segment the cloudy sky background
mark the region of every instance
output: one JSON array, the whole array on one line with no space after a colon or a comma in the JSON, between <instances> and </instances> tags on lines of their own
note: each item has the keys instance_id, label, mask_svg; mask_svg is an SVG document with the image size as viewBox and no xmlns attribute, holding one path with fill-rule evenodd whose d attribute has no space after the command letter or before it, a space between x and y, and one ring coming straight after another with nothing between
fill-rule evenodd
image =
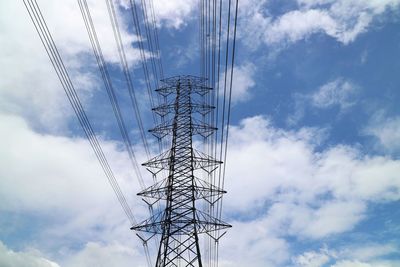
<instances>
[{"instance_id":1,"label":"cloudy sky background","mask_svg":"<svg viewBox=\"0 0 400 267\"><path fill-rule=\"evenodd\" d=\"M400 108L400 62L400 0L240 0L237 55L233 94L233 115L228 158L226 188L229 192L224 203L224 218L234 226L221 241L220 266L286 266L383 267L400 266ZM145 260L139 240L129 229L129 223L118 203L81 129L21 1L2 0L0 8L0 266L76 267L85 266L145 266ZM146 208L135 195L139 186L130 168L128 155L123 149L114 118L94 60L77 1L61 1L39 0L39 4L93 125L100 138L105 152L133 211L138 218L146 218ZM153 0L158 20L165 75L197 74L199 65L198 28L198 2L183 0ZM118 13L129 62L133 69L147 129L152 125L139 63L140 57L124 1L116 1L120 8ZM106 61L117 70L118 57L104 1L89 1ZM133 137L139 136L127 102L121 104ZM138 137L136 149L140 162L146 161ZM128 99L121 89L118 97Z\"/></svg>"}]
</instances>

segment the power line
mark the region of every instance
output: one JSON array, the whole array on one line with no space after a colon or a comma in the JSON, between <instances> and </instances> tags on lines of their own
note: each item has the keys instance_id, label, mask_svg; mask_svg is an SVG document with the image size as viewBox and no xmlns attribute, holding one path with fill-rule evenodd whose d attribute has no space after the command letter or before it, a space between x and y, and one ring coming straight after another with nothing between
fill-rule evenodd
<instances>
[{"instance_id":1,"label":"power line","mask_svg":"<svg viewBox=\"0 0 400 267\"><path fill-rule=\"evenodd\" d=\"M85 25L92 47L97 63L99 69L101 73L101 76L109 98L115 117L117 121L120 132L131 162L136 174L138 180L141 187L144 188L145 186L139 167L135 154L132 148L132 143L129 136L120 108L110 76L102 51L93 22L88 5L86 0L78 0L78 2Z\"/></svg>"},{"instance_id":2,"label":"power line","mask_svg":"<svg viewBox=\"0 0 400 267\"><path fill-rule=\"evenodd\" d=\"M217 87L213 94L203 94L204 108L210 109L216 104L216 116L200 112L204 125L221 125L222 131L220 138L217 134L204 136L205 151L219 157L219 163L224 159L225 165L218 170L218 180L215 172L210 171L208 175L210 205L207 209L211 216L216 213L215 220L220 219L222 215L223 189L225 184L226 162L228 150L229 126L231 119L232 94L233 84L237 26L239 0L236 1L233 30L233 40L231 40L231 24L232 0L228 2L226 43L224 69L221 65L222 15L224 1L210 0L199 0L199 9L200 73L207 79L200 81L206 83L207 87ZM42 42L78 119L120 203L131 222L136 222L106 159L77 95L52 38L42 17L35 0L24 0L25 5ZM128 133L111 80L111 76L106 65L86 0L78 0L81 11L97 63L125 145L128 151L133 166L138 175L138 179L142 180L140 172ZM117 44L120 61L143 144L148 158L150 153L128 63L122 40L114 5L112 0L106 0L107 8L115 40ZM148 47L152 55L150 64L156 86L158 77L163 77L163 73L154 8L152 1L147 5L145 0L141 0L143 15ZM154 101L151 88L151 76L147 64L146 53L143 42L137 8L134 0L130 0L133 21L139 41L138 43L150 104L153 109ZM211 234L207 244L208 248L208 265L218 266L218 241L220 236L219 230ZM181 92L179 88L181 79L190 81L185 90L190 88L189 84L200 79L184 76L179 78L172 78L177 93ZM220 98L221 74L224 70L223 91L223 96ZM171 157L170 168L175 162L177 168L183 167L174 161L173 155L168 155ZM188 114L189 110L179 104L174 108L180 109ZM160 127L169 132L168 125L163 122ZM181 243L181 236L174 238L174 242ZM170 105L165 103L160 109L169 109ZM198 106L193 105L190 112L194 112ZM171 151L178 153L177 147L173 146ZM198 125L192 124L195 130L199 132ZM175 131L181 131L181 127L174 126ZM147 251L146 258L149 263L150 259ZM181 156L188 160L186 153ZM183 134L181 138L189 138ZM165 88L158 92L171 89ZM158 161L155 159L147 163ZM192 154L191 161L195 160ZM183 245L184 250L189 248ZM209 167L202 168L207 171ZM186 150L186 145L181 147ZM144 188L144 183L139 182ZM179 97L175 101L180 102ZM214 248L212 244L212 238L214 242ZM219 7L219 16L217 11Z\"/></svg>"},{"instance_id":3,"label":"power line","mask_svg":"<svg viewBox=\"0 0 400 267\"><path fill-rule=\"evenodd\" d=\"M228 147L229 131L230 121L231 117L231 113L232 91L233 83L234 67L235 55L236 45L237 23L238 14L238 10L239 0L236 0L235 16L234 23L234 34L233 41L232 56L230 72L230 83L229 94L228 107L228 111L226 127L225 149L224 156L224 163L222 179L222 186L220 187L224 188L225 179L226 167L226 163ZM221 205L219 218L221 217L222 209L222 199L221 197L221 202L220 207Z\"/></svg>"},{"instance_id":4,"label":"power line","mask_svg":"<svg viewBox=\"0 0 400 267\"><path fill-rule=\"evenodd\" d=\"M144 21L145 29L147 40L148 47L152 54L151 58L151 62L153 73L155 77L156 86L158 89L158 82L159 78L158 77L159 75L157 69L157 64L155 58L154 58L157 54L155 51L155 47L154 49L155 44L152 44L155 42L155 38L152 34L151 25L152 25L148 17L148 10L146 2L146 0L141 0L141 4L143 17Z\"/></svg>"},{"instance_id":5,"label":"power line","mask_svg":"<svg viewBox=\"0 0 400 267\"><path fill-rule=\"evenodd\" d=\"M131 13L135 28L136 34L139 40L139 49L141 57L142 65L145 77L147 87L147 91L149 99L150 104L152 109L155 107L154 100L152 92L149 72L147 64L146 52L144 48L142 35L137 8L137 6L134 0L130 0L130 7ZM159 149L161 153L163 150L163 144L160 139L158 141ZM158 89L157 73L153 74L153 78L155 81L155 85ZM157 119L154 111L152 111L153 122L157 125ZM161 100L159 96L158 100L158 104L161 104ZM161 118L161 121L164 122L164 118ZM155 60L152 56L150 60Z\"/></svg>"},{"instance_id":6,"label":"power line","mask_svg":"<svg viewBox=\"0 0 400 267\"><path fill-rule=\"evenodd\" d=\"M141 32L140 25L138 17L136 4L134 0L130 0L131 12L135 30L136 31L136 35L139 40L138 42L141 59L143 69L146 82L147 89L149 100L150 103L152 108L154 107L154 103L151 86L150 78L148 69L147 64L147 62L145 50L143 46L143 40ZM153 112L153 117L154 123L156 123L156 119L154 114ZM154 78L156 83L157 85L157 77Z\"/></svg>"},{"instance_id":7,"label":"power line","mask_svg":"<svg viewBox=\"0 0 400 267\"><path fill-rule=\"evenodd\" d=\"M220 150L219 156L219 160L222 161L223 157L223 145L225 142L225 119L227 91L227 82L228 72L229 50L230 31L231 9L231 4L232 0L229 0L227 26L226 48L225 55L225 63L224 80L223 103L222 109L221 128ZM221 185L222 172L220 167L219 171L218 186L219 188Z\"/></svg>"},{"instance_id":8,"label":"power line","mask_svg":"<svg viewBox=\"0 0 400 267\"><path fill-rule=\"evenodd\" d=\"M116 15L114 4L112 0L106 0L107 8L112 27L115 40L117 44L119 57L126 83L127 83L128 91L133 109L134 109L136 119L140 134L145 150L147 156L149 159L150 155L149 148L145 133L141 116L136 95L133 84L126 55L119 28L118 21Z\"/></svg>"},{"instance_id":9,"label":"power line","mask_svg":"<svg viewBox=\"0 0 400 267\"><path fill-rule=\"evenodd\" d=\"M57 75L77 117L80 124L107 178L116 195L119 202L132 225L136 224L136 220L118 184L114 174L104 154L100 144L93 129L85 112L64 64L39 7L36 0L23 0L24 4L35 28Z\"/></svg>"},{"instance_id":10,"label":"power line","mask_svg":"<svg viewBox=\"0 0 400 267\"><path fill-rule=\"evenodd\" d=\"M161 53L159 41L159 34L158 32L156 18L155 13L153 0L149 0L152 18L154 33L155 37L155 41L157 52L157 56L159 63L160 78L163 79L164 77L163 65L162 62Z\"/></svg>"}]
</instances>

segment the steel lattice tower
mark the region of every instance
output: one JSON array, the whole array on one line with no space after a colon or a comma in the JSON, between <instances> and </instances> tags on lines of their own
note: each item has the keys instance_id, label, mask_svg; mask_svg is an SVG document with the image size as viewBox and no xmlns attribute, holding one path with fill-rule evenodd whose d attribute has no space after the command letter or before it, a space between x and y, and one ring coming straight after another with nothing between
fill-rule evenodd
<instances>
[{"instance_id":1,"label":"steel lattice tower","mask_svg":"<svg viewBox=\"0 0 400 267\"><path fill-rule=\"evenodd\" d=\"M156 91L166 99L165 104L153 109L159 115L164 118L169 114L173 115L171 120L165 120L159 125L150 131L158 138L162 138L168 135L172 135L172 144L169 150L143 164L150 171L154 174L167 169L168 176L137 195L164 201L161 205L165 208L131 229L161 235L156 263L156 267L183 266L203 266L201 256L199 234L211 232L230 227L231 226L225 223L198 208L198 200L204 199L209 201L226 192L218 188L211 183L194 176L197 170L205 170L210 174L210 170L214 170L223 163L193 148L193 135L199 135L206 137L213 133L216 129L197 118L208 114L213 111L213 107L205 103L204 96L212 90L205 86L205 79L192 76L178 76L163 80L163 86ZM168 103L167 99L172 97L172 101Z\"/></svg>"}]
</instances>

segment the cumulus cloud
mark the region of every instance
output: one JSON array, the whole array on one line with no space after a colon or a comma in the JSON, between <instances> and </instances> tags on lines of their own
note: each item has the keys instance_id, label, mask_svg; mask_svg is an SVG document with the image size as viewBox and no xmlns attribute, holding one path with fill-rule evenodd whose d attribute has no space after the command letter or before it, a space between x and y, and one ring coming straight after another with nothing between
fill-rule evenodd
<instances>
[{"instance_id":1,"label":"cumulus cloud","mask_svg":"<svg viewBox=\"0 0 400 267\"><path fill-rule=\"evenodd\" d=\"M353 229L366 215L366 209L369 203L377 201L397 201L400 197L400 180L398 176L400 165L398 161L385 157L364 155L354 147L342 145L333 146L321 151L317 150L318 144L316 140L321 138L320 133L314 129L305 128L299 131L285 131L272 127L269 121L262 117L254 117L243 120L239 126L232 127L228 159L227 188L231 189L224 206L229 212L241 214L245 217L251 216L252 212L258 214L263 213L264 227L274 231L280 235L302 236L313 239L317 239L335 234L339 234Z\"/></svg>"},{"instance_id":2,"label":"cumulus cloud","mask_svg":"<svg viewBox=\"0 0 400 267\"><path fill-rule=\"evenodd\" d=\"M307 38L313 34L320 33L325 34L344 44L348 44L352 42L361 34L367 31L374 19L388 10L394 10L398 8L400 4L399 0L373 1L347 0L331 1L333 0L297 0L298 4L297 8L288 11L276 17L272 17L268 12L268 1L259 1L247 0L242 7L241 26L242 30L240 34L248 45L254 47L263 43L275 46L285 46Z\"/></svg>"},{"instance_id":3,"label":"cumulus cloud","mask_svg":"<svg viewBox=\"0 0 400 267\"><path fill-rule=\"evenodd\" d=\"M0 169L1 183L1 193L3 200L0 207L11 211L15 209L35 209L39 208L50 210L54 208L67 212L71 209L76 210L87 209L86 202L79 203L83 198L94 205L105 196L109 197L111 193L104 176L88 143L85 139L77 138L70 138L39 134L31 130L24 120L14 116L0 115L2 121L0 139L3 148L0 153L2 161L6 167ZM129 162L123 152L119 152L118 144L110 142L103 142L105 153L110 155L117 167L121 167L120 163ZM122 183L130 181L133 174L128 173L127 168L121 168L119 174ZM35 183L26 183L30 179L34 179ZM132 188L132 185L126 185L125 188ZM76 194L79 198L72 197ZM86 177L82 181L80 177ZM132 190L138 190L138 186ZM77 159L76 155L81 155ZM91 188L97 190L87 190ZM70 201L77 201L76 203Z\"/></svg>"},{"instance_id":4,"label":"cumulus cloud","mask_svg":"<svg viewBox=\"0 0 400 267\"><path fill-rule=\"evenodd\" d=\"M38 128L47 128L51 129L65 126L66 122L65 117L73 113L37 34L22 1L0 1L0 33L2 37L0 41L0 70L3 74L0 83L0 111L20 115L35 123ZM78 3L72 0L59 2L42 0L38 2L63 59L70 73L73 82L83 101L91 97L91 92L98 86L97 79L87 70L93 65L92 50L79 9ZM113 39L111 26L104 1L88 1L106 61L113 64L118 62L118 55L116 45ZM121 14L118 14L121 30L122 39L125 43L128 61L134 66L140 58L138 51L131 45L137 38L128 31L128 23Z\"/></svg>"},{"instance_id":5,"label":"cumulus cloud","mask_svg":"<svg viewBox=\"0 0 400 267\"><path fill-rule=\"evenodd\" d=\"M88 242L82 250L72 256L64 262L64 267L78 267L97 266L99 267L116 266L124 267L133 266L141 267L148 266L141 254L140 254L134 249L130 246L122 245L114 242L110 244L105 245L92 242Z\"/></svg>"},{"instance_id":6,"label":"cumulus cloud","mask_svg":"<svg viewBox=\"0 0 400 267\"><path fill-rule=\"evenodd\" d=\"M73 112L41 44L22 2L8 1L0 1L0 33L4 38L0 38L0 65L3 76L0 82L0 139L2 167L0 169L0 192L1 198L0 213L10 215L2 217L1 223L7 225L5 233L18 242L19 236L15 231L21 231L15 224L16 219L20 225L29 225L27 232L35 235L35 240L24 240L23 245L31 245L58 260L64 256L72 256L81 245L92 240L107 244L116 239L124 246L137 250L141 244L134 235L128 235L130 225L113 192L90 146L84 138L76 137L64 137L74 130L69 128L70 116ZM97 85L97 81L88 70L93 62L88 59L92 54L90 45L76 1L55 2L42 0L38 2L66 64L79 95L85 104L90 99ZM135 206L134 213L139 217L148 217L148 211L135 195L139 190L135 175L129 167L129 160L118 142L107 141L99 137L103 149L130 206ZM109 37L112 33L104 2L88 1L97 30L104 37L100 40L107 61L112 64L116 63L117 53L113 39ZM139 59L132 45L136 38L127 29L128 22L118 13L122 37L127 47L127 54L130 64L134 64ZM143 153L138 147L137 160L144 161ZM28 223L40 218L40 224ZM22 266L29 266L28 260Z\"/></svg>"},{"instance_id":7,"label":"cumulus cloud","mask_svg":"<svg viewBox=\"0 0 400 267\"><path fill-rule=\"evenodd\" d=\"M306 239L318 242L328 237L337 236L352 230L363 220L369 216L368 210L369 204L396 201L400 198L400 187L399 178L400 162L389 157L366 155L354 147L342 145L332 146L321 150L320 145L324 139L325 131L317 128L303 128L297 131L288 131L274 127L269 120L261 116L244 119L239 125L232 126L231 130L226 185L228 191L224 203L226 216L232 216L230 222L234 228L221 241L220 261L222 266L287 266L291 258L294 266L323 266L331 261L340 264L347 261L372 264L397 250L397 247L389 244L359 244L334 250L309 251L292 258L291 245L288 238Z\"/></svg>"},{"instance_id":8,"label":"cumulus cloud","mask_svg":"<svg viewBox=\"0 0 400 267\"><path fill-rule=\"evenodd\" d=\"M259 116L243 120L238 126L232 126L226 186L229 190L225 204L227 214L237 214L236 220L230 220L235 228L221 242L221 266L248 266L251 258L251 266L283 266L290 258L290 246L286 238L292 236L319 239L348 231L368 215L366 209L369 203L377 201L394 201L400 199L399 190L400 186L398 177L400 163L390 158L364 155L356 149L348 146L336 146L317 152L316 148L323 137L319 129L305 128L298 131L287 131L273 127L267 119ZM128 227L121 211L90 149L83 140L52 136L34 133L21 118L2 115L1 158L6 168L0 169L0 193L3 197L0 210L10 212L22 211L26 214L38 211L47 221L56 214L62 221L50 222L37 238L39 246L49 250L59 247L65 254L56 261L66 266L86 266L100 261L107 263L107 259L101 260L102 256L116 253L122 267L132 261L141 262L144 258L140 252L140 246L134 236L125 235ZM129 203L134 203L136 215L146 218L146 210L133 195L140 189L131 186L136 183L130 179L127 168L127 159L113 143L105 143L104 148L118 171L119 182L127 193ZM86 244L80 250L73 249L75 242ZM312 256L304 256L301 262L312 261Z\"/></svg>"},{"instance_id":9,"label":"cumulus cloud","mask_svg":"<svg viewBox=\"0 0 400 267\"><path fill-rule=\"evenodd\" d=\"M311 267L320 267L329 262L330 261L330 257L329 256L325 254L312 251L311 252L307 252L295 258L293 261L296 266Z\"/></svg>"},{"instance_id":10,"label":"cumulus cloud","mask_svg":"<svg viewBox=\"0 0 400 267\"><path fill-rule=\"evenodd\" d=\"M0 212L13 215L8 218L3 218L4 223L13 223L12 219L14 215L18 215L22 223L33 216L40 216L41 224L29 226L29 232L37 233L35 240L39 250L50 251L55 254L63 249L70 250L77 245L91 240L95 240L107 243L115 239L127 246L140 247L138 240L133 235L128 235L130 225L94 155L86 140L79 138L71 138L36 133L30 128L22 118L8 115L0 115L1 120L0 131L0 141L1 147L0 158L3 166L0 170L0 194L2 198L0 206ZM138 218L148 217L147 209L135 195L139 190L139 186L132 171L129 167L129 160L124 152L119 149L120 145L111 141L101 141L103 149L129 204ZM14 235L18 229L9 229L9 235ZM138 160L144 161L143 153L138 153Z\"/></svg>"},{"instance_id":11,"label":"cumulus cloud","mask_svg":"<svg viewBox=\"0 0 400 267\"><path fill-rule=\"evenodd\" d=\"M153 0L156 17L159 23L164 24L168 27L171 27L177 29L184 26L191 20L195 17L192 13L198 5L198 1L176 0L169 1L157 0Z\"/></svg>"},{"instance_id":12,"label":"cumulus cloud","mask_svg":"<svg viewBox=\"0 0 400 267\"><path fill-rule=\"evenodd\" d=\"M232 99L233 103L242 102L249 100L251 98L251 94L250 90L255 86L254 76L255 72L255 68L254 64L250 63L245 63L235 67L234 70L234 75L232 83ZM220 93L223 97L224 91L224 78L222 78L220 84ZM228 74L228 80L229 80L231 69L229 68L227 72ZM229 83L227 86L227 91L229 88ZM220 77L224 77L223 73Z\"/></svg>"},{"instance_id":13,"label":"cumulus cloud","mask_svg":"<svg viewBox=\"0 0 400 267\"><path fill-rule=\"evenodd\" d=\"M8 249L0 240L0 265L3 267L58 267L62 266L67 267L79 267L96 266L101 267L114 266L127 267L133 265L139 267L149 266L144 262L144 258L134 247L127 245L123 245L114 241L106 245L93 242L90 242L85 245L82 250L75 252L69 251L66 259L60 259L57 263L42 256L40 251L29 249L26 251L19 251L19 252Z\"/></svg>"},{"instance_id":14,"label":"cumulus cloud","mask_svg":"<svg viewBox=\"0 0 400 267\"><path fill-rule=\"evenodd\" d=\"M54 38L57 45L66 56L79 56L79 54L88 52L92 55L92 50L82 17L80 11L77 1L64 1L61 3L45 0L37 1L42 10L44 16L48 23L49 28ZM89 0L88 4L102 49L106 61L112 63L118 63L119 61L117 46L113 37L113 31L107 9L106 3L102 1L97 1ZM121 37L127 57L128 63L133 65L139 62L140 58L139 50L131 46L139 39L129 31L130 17L125 16L120 11L118 2L116 0L116 14L120 29ZM33 25L27 25L29 30L33 31ZM20 11L27 13L24 9ZM63 16L58 15L62 12ZM26 17L26 14L20 14Z\"/></svg>"},{"instance_id":15,"label":"cumulus cloud","mask_svg":"<svg viewBox=\"0 0 400 267\"><path fill-rule=\"evenodd\" d=\"M38 232L35 244L55 254L62 259L63 266L110 266L109 258L113 257L120 266L142 265L144 259L134 236L126 235L129 226L88 144L82 138L71 138L37 133L26 121L42 121L42 125L49 125L68 112L69 106L21 4L8 1L7 14L0 16L1 24L7 26L0 29L3 37L0 41L4 51L0 56L5 75L0 82L1 115L0 134L0 159L5 168L0 168L0 210L9 213L15 212L28 221L31 214L39 214L46 227L28 230ZM228 160L226 213L230 216L235 228L221 243L221 266L284 266L290 258L290 246L287 237L307 238L317 240L351 230L368 215L369 203L399 201L399 183L400 163L392 158L366 155L352 146L336 145L321 150L319 146L324 138L324 129L304 128L297 131L288 131L274 127L267 118L256 116L244 120L238 125L232 126ZM370 25L370 18L398 5L393 0L366 4L366 15L345 14L345 8L327 1L301 1L302 8L272 18L260 9L268 1L243 1L243 7L258 9L246 19L258 25L252 28L254 40L271 44L283 42L293 43L319 32L325 33L344 43L350 42ZM77 72L75 78L84 87L92 88L96 84L92 76L81 72L81 67L88 61L78 57L90 51L74 1L59 3L40 1L41 6L48 6L44 15L52 21L51 26L64 55L69 55L68 65ZM145 219L147 211L134 195L139 189L127 167L129 163L118 143L102 140L104 147L129 202L135 206L134 214ZM339 107L344 110L353 104L354 85L349 81L340 78L320 87L308 100L317 108ZM182 27L193 14L196 1L155 1L159 23L175 29ZM254 83L255 66L249 62L235 69L233 100L237 102L249 99ZM299 264L314 266L325 262L327 256L309 252L296 258ZM98 26L108 24L108 17L102 15L103 10L96 1L89 1ZM116 63L116 55L110 38L102 41L108 62ZM354 263L369 264L375 260L359 256L369 252L365 249L352 259L343 259L336 264ZM59 10L63 10L75 23L66 27L64 32L59 30L63 25ZM33 255L22 252L12 252L3 246L2 251L29 261ZM127 22L121 18L127 46L135 41L135 37L126 31ZM10 14L16 14L26 20L13 29ZM55 264L38 255L35 259L44 264ZM133 63L136 57L134 50L130 50L129 58ZM329 5L324 10L319 4ZM25 42L26 38L37 42ZM355 10L361 9L355 4Z\"/></svg>"},{"instance_id":16,"label":"cumulus cloud","mask_svg":"<svg viewBox=\"0 0 400 267\"><path fill-rule=\"evenodd\" d=\"M255 219L244 222L238 221L231 221L235 230L228 231L230 232L221 239L220 252L220 258L221 266L228 267L245 267L250 265L256 267L265 267L282 266L290 256L290 244L283 238L278 236L266 226L264 220L260 219Z\"/></svg>"},{"instance_id":17,"label":"cumulus cloud","mask_svg":"<svg viewBox=\"0 0 400 267\"><path fill-rule=\"evenodd\" d=\"M33 252L16 252L7 248L0 240L0 265L6 267L60 267L60 265L41 256L37 252L31 251Z\"/></svg>"}]
</instances>

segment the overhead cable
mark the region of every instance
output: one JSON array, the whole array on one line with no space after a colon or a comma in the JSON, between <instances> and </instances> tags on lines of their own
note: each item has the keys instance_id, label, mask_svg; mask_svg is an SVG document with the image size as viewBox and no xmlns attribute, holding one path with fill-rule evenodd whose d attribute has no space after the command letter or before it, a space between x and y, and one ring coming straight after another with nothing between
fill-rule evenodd
<instances>
[{"instance_id":1,"label":"overhead cable","mask_svg":"<svg viewBox=\"0 0 400 267\"><path fill-rule=\"evenodd\" d=\"M46 22L36 1L37 0L23 0L24 4L35 28L43 45L56 73L69 100L81 126L108 180L116 195L119 202L132 225L137 223L131 209L127 203L126 199L121 190L118 184L114 174L106 158L99 142L86 114L61 57L55 43L47 26Z\"/></svg>"},{"instance_id":2,"label":"overhead cable","mask_svg":"<svg viewBox=\"0 0 400 267\"><path fill-rule=\"evenodd\" d=\"M107 8L112 27L113 31L114 38L117 44L119 56L128 90L129 95L131 102L135 115L141 138L143 143L147 158L150 158L149 148L140 112L136 95L134 88L129 66L121 36L118 22L114 5L113 0L106 0Z\"/></svg>"},{"instance_id":3,"label":"overhead cable","mask_svg":"<svg viewBox=\"0 0 400 267\"><path fill-rule=\"evenodd\" d=\"M133 146L126 127L116 95L104 57L102 51L98 38L97 34L90 12L88 5L86 0L78 0L78 2L85 25L89 37L99 70L100 70L102 79L107 92L115 117L117 121L120 132L127 151L132 165L135 171L137 178L142 189L144 189L145 185L141 174L139 165L137 159L133 150Z\"/></svg>"}]
</instances>

